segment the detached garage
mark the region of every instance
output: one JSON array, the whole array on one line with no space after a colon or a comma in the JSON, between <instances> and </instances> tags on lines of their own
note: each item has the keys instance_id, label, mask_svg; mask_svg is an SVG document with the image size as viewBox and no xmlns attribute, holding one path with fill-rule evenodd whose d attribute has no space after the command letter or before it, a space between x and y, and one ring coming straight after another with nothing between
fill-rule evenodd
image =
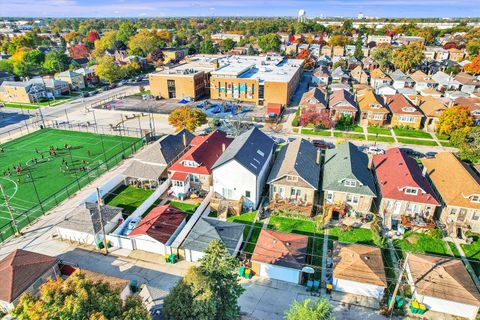
<instances>
[{"instance_id":1,"label":"detached garage","mask_svg":"<svg viewBox=\"0 0 480 320\"><path fill-rule=\"evenodd\" d=\"M165 255L166 253L166 246L172 242L186 223L187 214L176 208L170 205L165 205L154 208L150 211L145 218L142 219L139 224L128 236L134 240L134 249Z\"/></svg>"},{"instance_id":2,"label":"detached garage","mask_svg":"<svg viewBox=\"0 0 480 320\"><path fill-rule=\"evenodd\" d=\"M262 229L252 256L252 268L255 273L260 276L292 283L299 284L301 279L302 268L306 262L306 256L308 241L308 236L278 232L271 230Z\"/></svg>"},{"instance_id":3,"label":"detached garage","mask_svg":"<svg viewBox=\"0 0 480 320\"><path fill-rule=\"evenodd\" d=\"M370 297L381 300L387 285L386 275L384 265L380 248L356 244L345 244L335 243L333 262L334 260L333 275L333 289L337 291Z\"/></svg>"},{"instance_id":4,"label":"detached garage","mask_svg":"<svg viewBox=\"0 0 480 320\"><path fill-rule=\"evenodd\" d=\"M407 274L409 283L412 289L414 299L421 303L425 304L428 310L449 314L470 319L476 319L480 304L480 295L474 283L461 260L420 254L409 254L407 262Z\"/></svg>"}]
</instances>

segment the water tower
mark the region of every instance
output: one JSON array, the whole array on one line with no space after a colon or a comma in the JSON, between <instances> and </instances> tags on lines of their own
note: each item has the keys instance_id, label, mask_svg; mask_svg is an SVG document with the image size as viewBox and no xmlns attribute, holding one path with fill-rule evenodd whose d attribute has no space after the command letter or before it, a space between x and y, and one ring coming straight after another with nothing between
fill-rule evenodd
<instances>
[{"instance_id":1,"label":"water tower","mask_svg":"<svg viewBox=\"0 0 480 320\"><path fill-rule=\"evenodd\" d=\"M304 9L300 9L298 12L298 22L306 22L306 13Z\"/></svg>"}]
</instances>

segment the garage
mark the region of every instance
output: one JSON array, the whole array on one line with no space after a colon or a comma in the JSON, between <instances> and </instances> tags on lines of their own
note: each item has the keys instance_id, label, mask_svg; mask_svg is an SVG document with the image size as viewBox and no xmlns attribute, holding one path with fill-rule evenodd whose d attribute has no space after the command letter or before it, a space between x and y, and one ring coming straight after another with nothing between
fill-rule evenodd
<instances>
[{"instance_id":1,"label":"garage","mask_svg":"<svg viewBox=\"0 0 480 320\"><path fill-rule=\"evenodd\" d=\"M341 279L333 278L333 286L334 290L342 292L370 297L381 300L384 293L385 288L382 286L377 286L375 285Z\"/></svg>"},{"instance_id":2,"label":"garage","mask_svg":"<svg viewBox=\"0 0 480 320\"><path fill-rule=\"evenodd\" d=\"M300 280L300 276L301 270L300 270L267 264L263 264L263 262L260 266L260 276L269 278L288 282L298 284Z\"/></svg>"},{"instance_id":3,"label":"garage","mask_svg":"<svg viewBox=\"0 0 480 320\"><path fill-rule=\"evenodd\" d=\"M164 255L165 255L165 245L162 243L148 236L142 235L134 237L134 247L136 250L140 250L159 254Z\"/></svg>"},{"instance_id":4,"label":"garage","mask_svg":"<svg viewBox=\"0 0 480 320\"><path fill-rule=\"evenodd\" d=\"M475 319L477 315L478 311L478 306L452 301L445 300L427 296L423 296L423 298L416 294L416 299L420 302L426 305L427 309L449 314L470 319Z\"/></svg>"}]
</instances>

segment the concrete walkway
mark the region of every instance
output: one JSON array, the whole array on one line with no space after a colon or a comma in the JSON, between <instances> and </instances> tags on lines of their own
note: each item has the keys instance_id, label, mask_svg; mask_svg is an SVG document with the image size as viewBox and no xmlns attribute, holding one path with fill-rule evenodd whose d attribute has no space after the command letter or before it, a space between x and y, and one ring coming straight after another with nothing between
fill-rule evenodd
<instances>
[{"instance_id":1,"label":"concrete walkway","mask_svg":"<svg viewBox=\"0 0 480 320\"><path fill-rule=\"evenodd\" d=\"M326 274L327 268L328 248L329 227L328 225L327 225L324 230L323 244L322 253L322 260L321 287L321 292L322 294L326 294L325 284L326 284L327 279Z\"/></svg>"},{"instance_id":2,"label":"concrete walkway","mask_svg":"<svg viewBox=\"0 0 480 320\"><path fill-rule=\"evenodd\" d=\"M480 291L480 281L476 274L475 273L473 268L470 263L466 257L462 247L461 246L458 240L459 239L453 239L456 247L460 255L460 257L465 265L473 280L478 290L479 289Z\"/></svg>"}]
</instances>

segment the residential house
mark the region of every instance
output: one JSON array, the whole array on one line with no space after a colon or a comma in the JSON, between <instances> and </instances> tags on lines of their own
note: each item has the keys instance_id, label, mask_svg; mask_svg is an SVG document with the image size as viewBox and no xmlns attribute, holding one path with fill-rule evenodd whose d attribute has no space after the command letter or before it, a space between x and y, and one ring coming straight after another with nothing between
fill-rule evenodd
<instances>
[{"instance_id":1,"label":"residential house","mask_svg":"<svg viewBox=\"0 0 480 320\"><path fill-rule=\"evenodd\" d=\"M343 57L345 54L345 50L343 46L334 46L333 49L332 56L335 57Z\"/></svg>"},{"instance_id":2,"label":"residential house","mask_svg":"<svg viewBox=\"0 0 480 320\"><path fill-rule=\"evenodd\" d=\"M356 66L351 72L351 75L352 79L355 83L364 84L368 84L369 82L369 76L363 69L361 65Z\"/></svg>"},{"instance_id":3,"label":"residential house","mask_svg":"<svg viewBox=\"0 0 480 320\"><path fill-rule=\"evenodd\" d=\"M463 97L457 98L453 101L453 105L461 105L469 107L470 111L476 122L478 125L480 122L480 97L474 95L474 97L464 98Z\"/></svg>"},{"instance_id":4,"label":"residential house","mask_svg":"<svg viewBox=\"0 0 480 320\"><path fill-rule=\"evenodd\" d=\"M375 92L379 95L385 98L386 97L397 94L397 90L390 85L382 85L378 87Z\"/></svg>"},{"instance_id":5,"label":"residential house","mask_svg":"<svg viewBox=\"0 0 480 320\"><path fill-rule=\"evenodd\" d=\"M340 214L345 214L348 212L356 212L362 214L366 214L370 212L373 200L376 196L373 175L369 168L369 162L367 154L359 151L358 147L349 142L339 144L338 148L326 150L323 171L322 191L324 192L324 204Z\"/></svg>"},{"instance_id":6,"label":"residential house","mask_svg":"<svg viewBox=\"0 0 480 320\"><path fill-rule=\"evenodd\" d=\"M47 91L47 94L48 98L52 98L61 96L62 95L70 94L71 90L70 86L67 82L50 78L46 78L36 77L30 80L30 83L35 84L42 86L44 86Z\"/></svg>"},{"instance_id":7,"label":"residential house","mask_svg":"<svg viewBox=\"0 0 480 320\"><path fill-rule=\"evenodd\" d=\"M426 178L422 175L422 171L414 159L405 154L400 148L391 148L383 154L373 155L374 170L377 181L379 212L381 214L384 227L389 229L398 230L400 226L412 228L434 228L434 214L436 207L440 205L435 198L433 191Z\"/></svg>"},{"instance_id":8,"label":"residential house","mask_svg":"<svg viewBox=\"0 0 480 320\"><path fill-rule=\"evenodd\" d=\"M161 310L163 306L164 300L168 295L169 291L161 289L157 287L149 286L151 285L142 284L141 289L138 295L141 299L145 307L151 314L155 314L156 310Z\"/></svg>"},{"instance_id":9,"label":"residential house","mask_svg":"<svg viewBox=\"0 0 480 320\"><path fill-rule=\"evenodd\" d=\"M55 79L64 81L68 83L72 86L73 89L84 89L85 87L84 76L81 74L72 71L66 70L68 71L61 72L55 75Z\"/></svg>"},{"instance_id":10,"label":"residential house","mask_svg":"<svg viewBox=\"0 0 480 320\"><path fill-rule=\"evenodd\" d=\"M458 74L453 78L461 84L460 90L463 92L467 93L472 94L476 92L480 92L480 80L475 77L464 72L462 72Z\"/></svg>"},{"instance_id":11,"label":"residential house","mask_svg":"<svg viewBox=\"0 0 480 320\"><path fill-rule=\"evenodd\" d=\"M259 276L288 282L298 284L302 283L302 269L306 263L308 241L308 237L304 235L285 233L272 230L261 229L253 254L251 258L252 264L252 270Z\"/></svg>"},{"instance_id":12,"label":"residential house","mask_svg":"<svg viewBox=\"0 0 480 320\"><path fill-rule=\"evenodd\" d=\"M188 55L188 49L186 48L163 48L162 51L164 55L163 64L167 64L171 62L176 63L180 61L186 56Z\"/></svg>"},{"instance_id":13,"label":"residential house","mask_svg":"<svg viewBox=\"0 0 480 320\"><path fill-rule=\"evenodd\" d=\"M348 83L350 79L350 77L347 71L346 71L340 66L339 66L333 70L331 74L332 82L335 83Z\"/></svg>"},{"instance_id":14,"label":"residential house","mask_svg":"<svg viewBox=\"0 0 480 320\"><path fill-rule=\"evenodd\" d=\"M383 126L387 124L389 119L390 112L385 106L382 98L378 96L371 90L365 90L357 93L357 99L360 111L360 124L364 126Z\"/></svg>"},{"instance_id":15,"label":"residential house","mask_svg":"<svg viewBox=\"0 0 480 320\"><path fill-rule=\"evenodd\" d=\"M0 283L2 283L2 290L0 290L0 312L6 313L12 310L19 303L20 297L23 293L26 293L34 295L38 293L40 286L50 278L55 278L60 274L58 265L59 261L58 258L20 249L17 249L0 261Z\"/></svg>"},{"instance_id":16,"label":"residential house","mask_svg":"<svg viewBox=\"0 0 480 320\"><path fill-rule=\"evenodd\" d=\"M435 89L438 84L437 84L435 80L433 80L431 76L426 75L426 74L419 70L418 70L411 74L410 73L410 77L414 80L415 84L415 85L414 89L417 91L421 91L427 89Z\"/></svg>"},{"instance_id":17,"label":"residential house","mask_svg":"<svg viewBox=\"0 0 480 320\"><path fill-rule=\"evenodd\" d=\"M392 81L390 77L386 74L379 68L376 68L370 72L370 85L375 89L377 89L383 85L388 85L392 83Z\"/></svg>"},{"instance_id":18,"label":"residential house","mask_svg":"<svg viewBox=\"0 0 480 320\"><path fill-rule=\"evenodd\" d=\"M451 237L464 239L466 231L480 232L480 182L475 172L452 153L443 152L437 154L435 158L427 159L423 159L422 162L426 169L427 174L442 204L442 210L440 214L440 219L442 223L446 225L448 233Z\"/></svg>"},{"instance_id":19,"label":"residential house","mask_svg":"<svg viewBox=\"0 0 480 320\"><path fill-rule=\"evenodd\" d=\"M284 146L277 155L275 162L268 178L269 190L269 198L274 210L287 211L291 212L294 211L307 216L310 216L314 207L318 202L318 193L320 185L320 163L321 157L320 150L308 141L302 138L298 138Z\"/></svg>"},{"instance_id":20,"label":"residential house","mask_svg":"<svg viewBox=\"0 0 480 320\"><path fill-rule=\"evenodd\" d=\"M212 167L231 142L233 139L227 137L225 132L216 130L206 136L197 136L193 138L190 144L190 149L183 154L168 170L170 178L172 182L172 191L175 196L180 197L184 197L190 192L208 192L212 184Z\"/></svg>"},{"instance_id":21,"label":"residential house","mask_svg":"<svg viewBox=\"0 0 480 320\"><path fill-rule=\"evenodd\" d=\"M458 81L453 77L441 71L437 71L432 77L433 80L438 83L438 90L443 91L441 92L453 90L454 91L459 90L461 83Z\"/></svg>"},{"instance_id":22,"label":"residential house","mask_svg":"<svg viewBox=\"0 0 480 320\"><path fill-rule=\"evenodd\" d=\"M432 96L417 96L415 102L418 107L423 113L425 116L425 121L423 126L425 131L432 132L436 132L436 130L440 114L447 108L444 103L440 100Z\"/></svg>"},{"instance_id":23,"label":"residential house","mask_svg":"<svg viewBox=\"0 0 480 320\"><path fill-rule=\"evenodd\" d=\"M463 262L459 259L419 254L409 254L406 268L407 280L412 292L412 298L426 306L427 310L448 314L458 317L470 319L476 319L480 305L480 295L477 288L470 275L467 271Z\"/></svg>"},{"instance_id":24,"label":"residential house","mask_svg":"<svg viewBox=\"0 0 480 320\"><path fill-rule=\"evenodd\" d=\"M4 81L8 81L13 82L15 80L15 76L9 72L3 71L0 70L0 86Z\"/></svg>"},{"instance_id":25,"label":"residential house","mask_svg":"<svg viewBox=\"0 0 480 320\"><path fill-rule=\"evenodd\" d=\"M332 47L331 47L327 45L321 48L321 54L323 55L330 56L331 58L332 54Z\"/></svg>"},{"instance_id":26,"label":"residential house","mask_svg":"<svg viewBox=\"0 0 480 320\"><path fill-rule=\"evenodd\" d=\"M133 159L123 173L125 177L125 184L133 183L142 187L148 185L154 187L162 180L167 178L167 168L171 166L189 147L192 141L195 136L187 130L183 129L175 134L170 134L166 135L149 145L145 146L143 150L136 154Z\"/></svg>"},{"instance_id":27,"label":"residential house","mask_svg":"<svg viewBox=\"0 0 480 320\"><path fill-rule=\"evenodd\" d=\"M380 44L390 44L392 40L392 37L387 35L377 35L369 34L367 38L367 43L369 43L374 42L377 46Z\"/></svg>"},{"instance_id":28,"label":"residential house","mask_svg":"<svg viewBox=\"0 0 480 320\"><path fill-rule=\"evenodd\" d=\"M233 140L217 160L212 167L214 197L229 200L242 200L244 210L256 209L259 205L262 192L265 186L269 171L273 163L273 155L277 146L272 139L256 127L253 128L241 134Z\"/></svg>"},{"instance_id":29,"label":"residential house","mask_svg":"<svg viewBox=\"0 0 480 320\"><path fill-rule=\"evenodd\" d=\"M404 126L413 128L418 129L421 127L422 121L424 117L421 111L419 111L417 107L411 103L411 101L401 94L397 94L387 97L386 103L392 114L391 123L392 126Z\"/></svg>"},{"instance_id":30,"label":"residential house","mask_svg":"<svg viewBox=\"0 0 480 320\"><path fill-rule=\"evenodd\" d=\"M449 54L449 58L450 60L458 62L464 60L465 56L466 56L466 52L464 49L450 48L449 50L448 48Z\"/></svg>"},{"instance_id":31,"label":"residential house","mask_svg":"<svg viewBox=\"0 0 480 320\"><path fill-rule=\"evenodd\" d=\"M48 95L44 85L42 84L33 83L29 81L24 82L8 81L4 81L0 86L0 101L14 103L28 103L39 102L43 99L47 99Z\"/></svg>"},{"instance_id":32,"label":"residential house","mask_svg":"<svg viewBox=\"0 0 480 320\"><path fill-rule=\"evenodd\" d=\"M228 251L233 256L237 256L243 241L243 233L245 228L245 224L223 221L215 218L201 217L196 223L181 245L180 248L184 250L185 257L186 261L192 262L196 262L204 256L205 249L207 249L210 242L216 240L222 242Z\"/></svg>"},{"instance_id":33,"label":"residential house","mask_svg":"<svg viewBox=\"0 0 480 320\"><path fill-rule=\"evenodd\" d=\"M101 205L102 214L100 219L100 214L97 203L87 202L80 205L65 216L63 220L56 225L58 235L60 239L64 240L77 242L83 244L96 246L104 241L102 233L102 225L105 232L107 234L111 232L123 222L122 215L122 208L105 205Z\"/></svg>"},{"instance_id":34,"label":"residential house","mask_svg":"<svg viewBox=\"0 0 480 320\"><path fill-rule=\"evenodd\" d=\"M353 121L355 121L357 112L357 104L353 95L349 91L345 90L338 90L332 92L329 98L329 102L330 116L334 122L339 120L341 116L348 116Z\"/></svg>"},{"instance_id":35,"label":"residential house","mask_svg":"<svg viewBox=\"0 0 480 320\"><path fill-rule=\"evenodd\" d=\"M186 223L187 214L175 207L169 204L165 205L159 206L152 209L128 235L129 238L133 238L135 243L135 249L154 253L164 255L167 253L166 246L170 245L182 229Z\"/></svg>"},{"instance_id":36,"label":"residential house","mask_svg":"<svg viewBox=\"0 0 480 320\"><path fill-rule=\"evenodd\" d=\"M322 67L319 67L313 71L311 80L314 84L318 85L321 84L328 85L330 82L330 74L328 70L329 69L324 66L320 66Z\"/></svg>"},{"instance_id":37,"label":"residential house","mask_svg":"<svg viewBox=\"0 0 480 320\"><path fill-rule=\"evenodd\" d=\"M362 60L362 64L364 68L364 69L372 71L379 68L379 65L377 61L367 55L365 55L365 56Z\"/></svg>"},{"instance_id":38,"label":"residential house","mask_svg":"<svg viewBox=\"0 0 480 320\"><path fill-rule=\"evenodd\" d=\"M327 98L327 93L323 88L319 87L315 87L304 93L299 104L299 106L303 109L314 108L318 110L322 110L327 109L328 105Z\"/></svg>"},{"instance_id":39,"label":"residential house","mask_svg":"<svg viewBox=\"0 0 480 320\"><path fill-rule=\"evenodd\" d=\"M425 38L416 36L408 36L402 35L404 36L399 36L397 40L398 42L399 43L405 46L406 46L413 43L417 43L421 45L424 45L425 43Z\"/></svg>"},{"instance_id":40,"label":"residential house","mask_svg":"<svg viewBox=\"0 0 480 320\"><path fill-rule=\"evenodd\" d=\"M361 62L356 58L352 56L347 59L347 68L348 70L352 70L356 68L357 66L361 66Z\"/></svg>"},{"instance_id":41,"label":"residential house","mask_svg":"<svg viewBox=\"0 0 480 320\"><path fill-rule=\"evenodd\" d=\"M333 289L337 291L374 298L378 300L382 299L384 292L387 287L387 280L381 250L380 248L358 244L342 244L335 241L333 252L333 271L332 280Z\"/></svg>"},{"instance_id":42,"label":"residential house","mask_svg":"<svg viewBox=\"0 0 480 320\"><path fill-rule=\"evenodd\" d=\"M389 75L393 82L392 81L392 85L395 89L408 88L414 88L415 84L415 81L409 76L405 74L397 68L395 71L389 74Z\"/></svg>"},{"instance_id":43,"label":"residential house","mask_svg":"<svg viewBox=\"0 0 480 320\"><path fill-rule=\"evenodd\" d=\"M87 85L87 86L96 84L99 82L99 78L95 73L95 69L92 67L83 67L79 69L77 69L74 71L75 73L83 75L85 85Z\"/></svg>"}]
</instances>

